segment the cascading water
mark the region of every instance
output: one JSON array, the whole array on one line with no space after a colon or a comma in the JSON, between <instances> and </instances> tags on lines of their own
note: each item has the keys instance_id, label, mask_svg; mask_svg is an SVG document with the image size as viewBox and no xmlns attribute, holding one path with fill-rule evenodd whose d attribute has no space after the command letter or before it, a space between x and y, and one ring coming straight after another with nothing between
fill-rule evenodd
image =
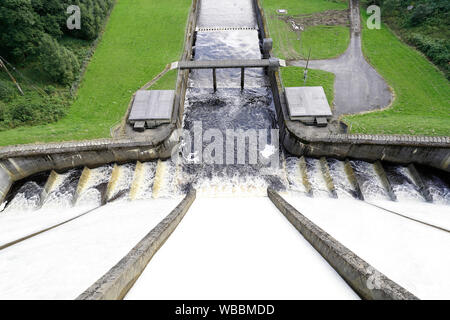
<instances>
[{"instance_id":1,"label":"cascading water","mask_svg":"<svg viewBox=\"0 0 450 320\"><path fill-rule=\"evenodd\" d=\"M328 159L328 163L330 171L330 174L332 178L337 192L338 198L357 198L356 192L353 187L349 180L346 172L345 171L345 166L343 162L335 159Z\"/></svg>"},{"instance_id":2,"label":"cascading water","mask_svg":"<svg viewBox=\"0 0 450 320\"><path fill-rule=\"evenodd\" d=\"M128 198L135 170L135 164L125 164L118 166L114 167L111 178L109 182L107 191L106 192L106 201L111 201L117 199L124 198Z\"/></svg>"},{"instance_id":3,"label":"cascading water","mask_svg":"<svg viewBox=\"0 0 450 320\"><path fill-rule=\"evenodd\" d=\"M39 208L41 201L41 194L45 183L39 183L35 181L28 181L20 188L9 205L8 205L4 213L15 212L22 212L33 211Z\"/></svg>"},{"instance_id":4,"label":"cascading water","mask_svg":"<svg viewBox=\"0 0 450 320\"><path fill-rule=\"evenodd\" d=\"M314 197L328 197L330 196L324 176L318 159L306 158L306 174L308 178L309 182L311 186L311 190Z\"/></svg>"},{"instance_id":5,"label":"cascading water","mask_svg":"<svg viewBox=\"0 0 450 320\"><path fill-rule=\"evenodd\" d=\"M42 208L68 208L72 206L75 194L80 177L82 173L82 169L74 169L62 174L55 174L54 180L51 186L49 186L50 189L45 192L46 194L44 199L42 199Z\"/></svg>"},{"instance_id":6,"label":"cascading water","mask_svg":"<svg viewBox=\"0 0 450 320\"><path fill-rule=\"evenodd\" d=\"M102 202L102 197L106 189L110 179L113 168L113 165L107 165L94 169L85 169L80 179L76 193L76 196L75 200L77 205L83 204L84 205L95 205L99 206Z\"/></svg>"},{"instance_id":7,"label":"cascading water","mask_svg":"<svg viewBox=\"0 0 450 320\"><path fill-rule=\"evenodd\" d=\"M350 161L359 182L361 190L364 195L365 199L370 200L388 200L389 197L385 189L382 184L381 180L379 176L376 172L373 164L366 162L357 160L355 161Z\"/></svg>"},{"instance_id":8,"label":"cascading water","mask_svg":"<svg viewBox=\"0 0 450 320\"><path fill-rule=\"evenodd\" d=\"M182 150L182 172L185 185L193 185L201 195L213 196L222 195L242 196L249 195L265 195L268 186L281 189L286 187L286 175L278 164L268 163L259 160L281 155L278 145L271 133L271 129L277 129L277 120L271 91L264 70L251 68L245 70L245 89L240 91L241 69L217 69L217 91L213 93L212 70L193 70L190 75L185 108L184 129L190 133L190 140L195 140L195 130L199 131L202 146L199 150L191 143ZM222 3L214 1L202 1L195 47L195 60L258 59L262 58L255 16L248 14L254 12L251 1L229 1ZM244 157L239 157L240 147L244 149ZM213 20L210 9L214 8ZM239 145L240 137L244 143ZM247 30L250 26L256 30ZM216 148L210 148L213 143ZM228 11L232 8L233 14Z\"/></svg>"},{"instance_id":9,"label":"cascading water","mask_svg":"<svg viewBox=\"0 0 450 320\"><path fill-rule=\"evenodd\" d=\"M445 204L450 205L450 185L446 182L434 172L428 170L424 170L422 174L424 181L426 187L428 188L433 199L433 202L441 204Z\"/></svg>"},{"instance_id":10,"label":"cascading water","mask_svg":"<svg viewBox=\"0 0 450 320\"><path fill-rule=\"evenodd\" d=\"M414 201L425 201L420 193L420 190L418 186L416 186L410 173L408 169L404 167L395 165L386 164L384 167L387 177L388 177L394 192L399 200Z\"/></svg>"}]
</instances>

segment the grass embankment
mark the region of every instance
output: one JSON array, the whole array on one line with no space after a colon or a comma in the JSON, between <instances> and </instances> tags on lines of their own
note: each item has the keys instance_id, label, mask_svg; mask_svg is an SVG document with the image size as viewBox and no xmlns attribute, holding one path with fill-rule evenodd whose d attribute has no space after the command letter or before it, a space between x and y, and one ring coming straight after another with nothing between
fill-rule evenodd
<instances>
[{"instance_id":1,"label":"grass embankment","mask_svg":"<svg viewBox=\"0 0 450 320\"><path fill-rule=\"evenodd\" d=\"M441 135L450 136L450 84L443 74L420 53L402 42L383 24L381 30L368 30L365 21L367 17L363 9L363 22L362 41L363 51L367 59L384 78L395 91L396 97L390 109L359 115L347 116L343 120L351 125L352 133L430 135L435 136Z\"/></svg>"},{"instance_id":2,"label":"grass embankment","mask_svg":"<svg viewBox=\"0 0 450 320\"><path fill-rule=\"evenodd\" d=\"M298 0L294 1L290 0L262 0L271 35L274 40L274 51L275 55L283 59L288 60L303 59L307 58L310 50L312 59L323 59L336 57L344 53L348 46L349 42L349 31L348 27L338 25L332 26L319 25L313 26L305 26L305 30L299 34L293 31L291 24L286 19L302 21L298 16L313 14L329 10L345 10L349 7L347 0ZM278 14L276 9L288 9L288 16Z\"/></svg>"},{"instance_id":3,"label":"grass embankment","mask_svg":"<svg viewBox=\"0 0 450 320\"><path fill-rule=\"evenodd\" d=\"M335 75L332 73L324 71L311 69L308 70L308 76L305 84L303 79L304 73L304 68L298 67L287 67L281 69L281 74L283 81L284 87L317 86L321 86L323 87L329 103L331 107L334 99L334 83Z\"/></svg>"},{"instance_id":4,"label":"grass embankment","mask_svg":"<svg viewBox=\"0 0 450 320\"><path fill-rule=\"evenodd\" d=\"M101 42L98 47L88 67L74 103L64 118L53 124L30 127L22 127L0 132L0 146L16 144L101 138L110 137L110 129L119 122L125 113L132 94L134 92L162 71L167 64L180 59L183 44L185 27L191 2L187 0L171 0L159 1L135 0L133 1L118 1L112 13ZM156 84L160 89L172 89L175 85L175 76L167 75Z\"/></svg>"}]
</instances>

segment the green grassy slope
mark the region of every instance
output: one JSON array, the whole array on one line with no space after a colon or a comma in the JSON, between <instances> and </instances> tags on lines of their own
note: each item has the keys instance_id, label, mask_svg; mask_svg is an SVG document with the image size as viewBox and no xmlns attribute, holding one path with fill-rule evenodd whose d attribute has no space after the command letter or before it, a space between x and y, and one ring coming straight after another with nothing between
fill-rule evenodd
<instances>
[{"instance_id":1,"label":"green grassy slope","mask_svg":"<svg viewBox=\"0 0 450 320\"><path fill-rule=\"evenodd\" d=\"M110 136L110 128L119 122L124 115L132 93L161 72L168 63L178 60L181 54L183 44L185 27L191 2L190 0L166 0L162 1L146 0L123 1L119 0L111 15L101 42L98 47L89 65L79 90L77 98L65 118L53 124L44 126L26 127L0 132L0 145L6 145L28 143L102 138ZM164 83L170 87L171 80Z\"/></svg>"},{"instance_id":2,"label":"green grassy slope","mask_svg":"<svg viewBox=\"0 0 450 320\"><path fill-rule=\"evenodd\" d=\"M349 41L349 32L348 28L341 26L316 26L308 27L305 31L301 33L301 41L299 41L297 33L292 31L291 27L285 22L277 18L277 9L287 9L289 17L301 14L308 14L330 10L344 10L348 8L347 0L280 0L263 0L262 2L268 22L271 35L274 40L274 51L275 55L285 60L302 59L307 57L311 47L311 59L317 59L332 58L340 55L347 49ZM329 43L333 43L332 47Z\"/></svg>"},{"instance_id":3,"label":"green grassy slope","mask_svg":"<svg viewBox=\"0 0 450 320\"><path fill-rule=\"evenodd\" d=\"M369 30L363 22L364 29L362 33L363 51L367 59L385 79L395 92L396 98L391 108L383 111L345 117L344 121L350 124L354 133L391 134L438 135L450 135L450 84L441 72L420 53L402 42L383 24L381 30ZM365 14L362 19L366 20Z\"/></svg>"}]
</instances>

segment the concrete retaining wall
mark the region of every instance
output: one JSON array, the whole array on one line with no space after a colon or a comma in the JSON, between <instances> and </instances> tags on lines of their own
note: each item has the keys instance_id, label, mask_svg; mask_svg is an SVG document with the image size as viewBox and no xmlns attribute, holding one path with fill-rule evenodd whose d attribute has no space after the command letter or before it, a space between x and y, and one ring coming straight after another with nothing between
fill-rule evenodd
<instances>
[{"instance_id":1,"label":"concrete retaining wall","mask_svg":"<svg viewBox=\"0 0 450 320\"><path fill-rule=\"evenodd\" d=\"M181 203L161 222L130 251L122 260L100 279L77 298L77 300L114 300L123 299L127 293L134 284L154 255L166 241L181 221L195 199L197 193L192 189Z\"/></svg>"},{"instance_id":2,"label":"concrete retaining wall","mask_svg":"<svg viewBox=\"0 0 450 320\"><path fill-rule=\"evenodd\" d=\"M161 158L165 159L170 157L173 149L179 140L175 137L162 141L156 141L124 139L118 140L110 139L81 142L73 142L38 145L28 145L0 148L0 203L3 201L12 183L30 176L36 173L53 170L60 171L83 166L94 168L109 163L122 163L132 161L148 161Z\"/></svg>"},{"instance_id":3,"label":"concrete retaining wall","mask_svg":"<svg viewBox=\"0 0 450 320\"><path fill-rule=\"evenodd\" d=\"M417 300L418 298L385 276L359 257L305 217L273 190L268 190L268 194L269 198L303 236L328 262L353 289L362 299L379 300Z\"/></svg>"},{"instance_id":4,"label":"concrete retaining wall","mask_svg":"<svg viewBox=\"0 0 450 320\"><path fill-rule=\"evenodd\" d=\"M185 96L187 88L189 74L189 70L179 70L178 72L176 88L175 94L174 115L172 123L178 128L182 128L182 123L184 112ZM180 61L187 61L191 60L192 56L192 49L195 43L195 31L199 14L200 4L200 0L192 0L192 5L191 10L189 14L185 38L183 53Z\"/></svg>"}]
</instances>

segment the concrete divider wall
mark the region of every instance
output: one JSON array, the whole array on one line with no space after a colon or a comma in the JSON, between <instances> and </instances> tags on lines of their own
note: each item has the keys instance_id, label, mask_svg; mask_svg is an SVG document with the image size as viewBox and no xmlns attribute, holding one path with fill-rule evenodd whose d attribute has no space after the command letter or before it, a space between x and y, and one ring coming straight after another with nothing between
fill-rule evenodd
<instances>
[{"instance_id":1,"label":"concrete divider wall","mask_svg":"<svg viewBox=\"0 0 450 320\"><path fill-rule=\"evenodd\" d=\"M279 194L272 190L268 190L268 196L275 205L302 235L328 262L353 289L362 299L377 300L417 300L418 298L385 276L340 243L319 227L309 220L283 199Z\"/></svg>"},{"instance_id":2,"label":"concrete divider wall","mask_svg":"<svg viewBox=\"0 0 450 320\"><path fill-rule=\"evenodd\" d=\"M189 70L179 70L178 72L175 95L174 108L174 115L172 123L178 128L182 128L182 123L184 112L185 95L187 88L188 79L189 75ZM183 53L182 52L181 61L187 61L191 60L192 56L192 50L195 43L195 37L197 22L199 14L200 6L200 0L192 0L192 6L189 15L186 30Z\"/></svg>"},{"instance_id":3,"label":"concrete divider wall","mask_svg":"<svg viewBox=\"0 0 450 320\"><path fill-rule=\"evenodd\" d=\"M382 160L402 164L416 163L431 166L445 171L450 172L450 137L431 137L419 136L344 134L328 132L299 124L299 121L291 121L287 109L284 93L284 88L280 73L276 71L269 71L269 76L280 129L280 141L289 153L297 156L324 157L334 157L342 160L349 158L371 161ZM262 7L259 0L254 0L256 5L258 24L263 26L263 37L269 37L269 31Z\"/></svg>"},{"instance_id":4,"label":"concrete divider wall","mask_svg":"<svg viewBox=\"0 0 450 320\"><path fill-rule=\"evenodd\" d=\"M161 222L134 247L122 260L95 283L77 298L77 300L116 300L123 299L144 270L154 255L162 246L179 224L194 201L196 197L196 192L193 188L180 204Z\"/></svg>"}]
</instances>

